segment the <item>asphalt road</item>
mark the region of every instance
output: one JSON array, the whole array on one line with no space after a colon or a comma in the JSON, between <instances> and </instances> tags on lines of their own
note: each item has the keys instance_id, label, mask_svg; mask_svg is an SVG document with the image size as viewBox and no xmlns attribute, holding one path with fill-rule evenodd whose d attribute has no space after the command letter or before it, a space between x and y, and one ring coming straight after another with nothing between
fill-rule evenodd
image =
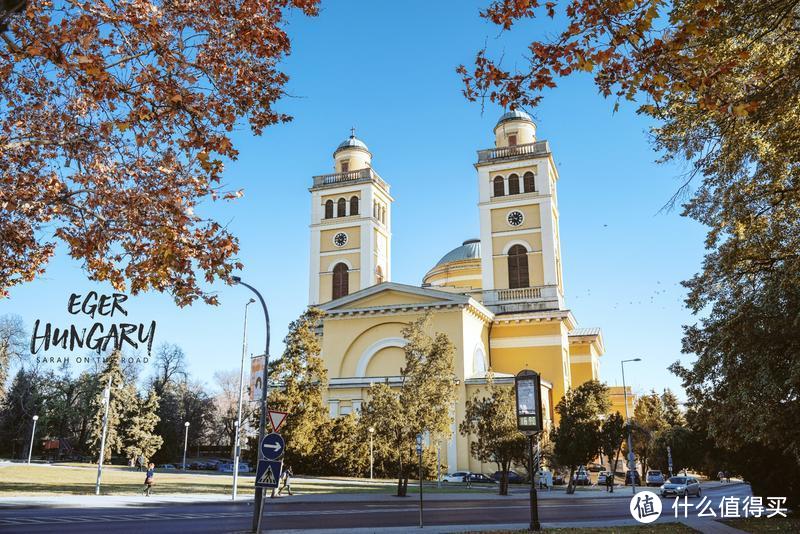
<instances>
[{"instance_id":1,"label":"asphalt road","mask_svg":"<svg viewBox=\"0 0 800 534\"><path fill-rule=\"evenodd\" d=\"M236 503L142 505L119 508L17 508L0 510L0 532L36 533L40 532L79 533L112 532L118 534L131 532L152 534L166 532L208 533L245 532L249 531L252 515L252 504L244 502ZM339 502L293 502L288 498L267 502L263 525L265 530L381 528L386 527L408 527L410 531L418 527L419 515L418 502L415 495L394 501L380 502L366 500ZM425 526L527 523L529 519L529 506L527 498L514 496L500 500L430 500L423 505ZM564 495L539 500L540 519L543 523L610 522L628 521L635 524L629 513L629 498L573 497ZM704 491L705 495L714 501L714 508L718 509L719 498L724 495L744 497L749 494L749 486L738 485ZM661 520L675 520L669 502L665 500ZM696 498L689 501L699 502Z\"/></svg>"}]
</instances>

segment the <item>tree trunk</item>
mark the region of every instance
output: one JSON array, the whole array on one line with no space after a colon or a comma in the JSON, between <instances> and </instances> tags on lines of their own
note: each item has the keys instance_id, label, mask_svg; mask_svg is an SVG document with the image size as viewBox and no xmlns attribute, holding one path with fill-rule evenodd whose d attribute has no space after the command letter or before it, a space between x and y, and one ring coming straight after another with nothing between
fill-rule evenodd
<instances>
[{"instance_id":1,"label":"tree trunk","mask_svg":"<svg viewBox=\"0 0 800 534\"><path fill-rule=\"evenodd\" d=\"M621 453L622 446L620 446L617 450L615 460L613 465L611 468L612 477L614 477L615 479L616 467L618 464L619 457ZM614 484L612 483L610 490L613 494L614 488Z\"/></svg>"},{"instance_id":2,"label":"tree trunk","mask_svg":"<svg viewBox=\"0 0 800 534\"><path fill-rule=\"evenodd\" d=\"M500 468L501 472L501 476L499 494L504 496L508 496L508 470L510 466L510 462L503 462L498 464Z\"/></svg>"},{"instance_id":3,"label":"tree trunk","mask_svg":"<svg viewBox=\"0 0 800 534\"><path fill-rule=\"evenodd\" d=\"M568 481L567 494L574 494L575 490L574 479L575 466L570 466L569 479ZM531 474L531 477L533 477L533 474Z\"/></svg>"},{"instance_id":4,"label":"tree trunk","mask_svg":"<svg viewBox=\"0 0 800 534\"><path fill-rule=\"evenodd\" d=\"M398 467L399 465L398 474L397 496L400 497L405 497L407 493L407 481L404 486L403 467L402 452L398 451Z\"/></svg>"}]
</instances>

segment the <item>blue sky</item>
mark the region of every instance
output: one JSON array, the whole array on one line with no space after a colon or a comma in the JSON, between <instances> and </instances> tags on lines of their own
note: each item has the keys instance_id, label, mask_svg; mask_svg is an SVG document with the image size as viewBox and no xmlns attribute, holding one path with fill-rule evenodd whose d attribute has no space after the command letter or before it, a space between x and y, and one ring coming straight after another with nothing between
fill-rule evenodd
<instances>
[{"instance_id":1,"label":"blue sky","mask_svg":"<svg viewBox=\"0 0 800 534\"><path fill-rule=\"evenodd\" d=\"M225 169L227 185L245 190L245 197L233 203L208 206L206 211L226 223L240 239L245 280L260 288L269 302L273 328L271 354L279 354L288 323L301 313L307 303L310 176L332 172L332 152L354 127L373 152L373 167L391 184L393 197L393 281L417 285L437 259L469 237L478 237L476 150L492 146L492 128L502 110L465 101L455 66L469 62L484 43L510 65L521 58L528 41L555 33L551 21L532 21L504 35L477 15L484 2L405 2L326 1L318 18L291 17L288 29L294 50L282 67L292 77L279 110L294 115L294 122L270 128L260 138L243 129L233 136L241 157ZM581 326L602 326L607 350L601 361L601 378L611 384L620 384L619 360L637 356L646 361L626 367L626 375L637 391L680 386L665 367L680 357L681 325L695 321L682 304L685 292L678 284L698 270L703 252L704 228L674 212L659 211L680 185L681 165L657 165L646 136L651 122L635 114L635 105L625 103L612 115L613 102L599 97L589 75L570 78L548 93L534 114L539 138L549 140L560 174L559 197L566 300ZM213 371L237 369L241 350L243 305L250 296L244 289L218 286L222 305L213 308L200 303L180 310L167 295L145 294L126 302L131 322L157 321L156 342L176 342L186 351L192 375L212 385ZM60 254L41 279L11 290L11 298L0 301L0 314L19 314L30 329L36 319L65 325L90 323L66 314L69 293L111 289L87 282L79 264ZM262 351L264 335L260 311L252 310L249 337L251 352Z\"/></svg>"}]
</instances>

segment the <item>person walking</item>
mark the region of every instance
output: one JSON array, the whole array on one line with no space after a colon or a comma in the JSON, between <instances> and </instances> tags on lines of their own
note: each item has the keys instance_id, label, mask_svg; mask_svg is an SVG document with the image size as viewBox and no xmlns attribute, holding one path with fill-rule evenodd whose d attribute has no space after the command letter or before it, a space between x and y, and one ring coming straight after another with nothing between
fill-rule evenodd
<instances>
[{"instance_id":1,"label":"person walking","mask_svg":"<svg viewBox=\"0 0 800 534\"><path fill-rule=\"evenodd\" d=\"M144 456L142 455L144 454L140 454L137 458L137 470L140 472L144 469L146 465L146 461Z\"/></svg>"},{"instance_id":2,"label":"person walking","mask_svg":"<svg viewBox=\"0 0 800 534\"><path fill-rule=\"evenodd\" d=\"M289 495L293 495L291 488L291 478L293 474L291 466L287 466L284 470L281 477L282 481L282 485L278 491L279 496L285 488Z\"/></svg>"},{"instance_id":3,"label":"person walking","mask_svg":"<svg viewBox=\"0 0 800 534\"><path fill-rule=\"evenodd\" d=\"M608 472L606 476L605 483L606 481L606 491L608 492L612 492L613 494L614 486L614 472Z\"/></svg>"},{"instance_id":4,"label":"person walking","mask_svg":"<svg viewBox=\"0 0 800 534\"><path fill-rule=\"evenodd\" d=\"M143 494L148 497L151 495L152 487L154 483L154 479L155 467L153 463L149 463L144 484L146 485L143 491Z\"/></svg>"}]
</instances>

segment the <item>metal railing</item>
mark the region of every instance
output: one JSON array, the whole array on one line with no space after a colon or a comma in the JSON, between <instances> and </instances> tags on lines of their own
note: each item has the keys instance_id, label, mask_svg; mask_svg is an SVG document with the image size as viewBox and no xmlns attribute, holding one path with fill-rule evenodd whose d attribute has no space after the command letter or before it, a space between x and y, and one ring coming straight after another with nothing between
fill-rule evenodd
<instances>
[{"instance_id":1,"label":"metal railing","mask_svg":"<svg viewBox=\"0 0 800 534\"><path fill-rule=\"evenodd\" d=\"M478 151L478 162L480 163L494 160L533 155L544 155L550 152L548 141L538 141L533 143L503 147L481 150Z\"/></svg>"},{"instance_id":2,"label":"metal railing","mask_svg":"<svg viewBox=\"0 0 800 534\"><path fill-rule=\"evenodd\" d=\"M357 170L339 173L313 176L313 186L318 187L328 185L336 185L344 183L366 181L374 181L388 192L390 187L372 168L366 168Z\"/></svg>"}]
</instances>

